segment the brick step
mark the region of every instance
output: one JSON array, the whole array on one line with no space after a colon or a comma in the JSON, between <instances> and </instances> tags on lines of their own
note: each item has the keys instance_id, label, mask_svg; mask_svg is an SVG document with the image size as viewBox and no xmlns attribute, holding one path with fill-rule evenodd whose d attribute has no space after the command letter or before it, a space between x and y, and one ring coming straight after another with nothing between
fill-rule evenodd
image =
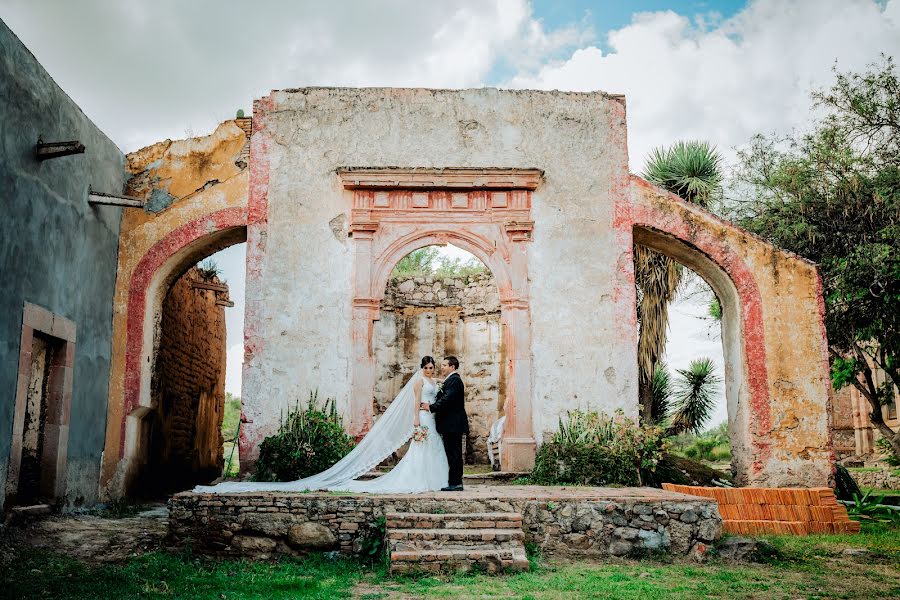
<instances>
[{"instance_id":1,"label":"brick step","mask_svg":"<svg viewBox=\"0 0 900 600\"><path fill-rule=\"evenodd\" d=\"M474 550L468 549L401 551L391 552L390 574L421 572L429 572L433 573L467 571L480 568L490 573L502 571L509 572L531 570L523 548L512 550Z\"/></svg>"},{"instance_id":2,"label":"brick step","mask_svg":"<svg viewBox=\"0 0 900 600\"><path fill-rule=\"evenodd\" d=\"M525 536L521 529L504 529L494 528L472 529L467 528L463 529L444 528L434 529L392 529L387 532L389 541L400 541L409 542L430 541L463 544L467 542L476 543L483 543L524 542Z\"/></svg>"},{"instance_id":3,"label":"brick step","mask_svg":"<svg viewBox=\"0 0 900 600\"><path fill-rule=\"evenodd\" d=\"M390 546L390 552L416 552L420 551L451 552L471 554L471 553L498 552L503 553L505 558L510 558L512 553L517 553L524 550L524 545L520 542L492 543L479 542L467 543L450 543L433 540L425 540L414 542L398 540L392 540Z\"/></svg>"},{"instance_id":4,"label":"brick step","mask_svg":"<svg viewBox=\"0 0 900 600\"><path fill-rule=\"evenodd\" d=\"M391 529L490 529L494 528L505 529L522 529L522 515L517 513L388 513L385 515L386 521L386 526Z\"/></svg>"}]
</instances>

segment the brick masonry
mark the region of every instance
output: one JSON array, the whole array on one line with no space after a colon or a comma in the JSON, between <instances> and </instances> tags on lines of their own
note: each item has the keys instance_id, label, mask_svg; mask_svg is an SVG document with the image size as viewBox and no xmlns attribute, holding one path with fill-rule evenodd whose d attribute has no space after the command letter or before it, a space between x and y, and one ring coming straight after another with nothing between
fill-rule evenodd
<instances>
[{"instance_id":1,"label":"brick masonry","mask_svg":"<svg viewBox=\"0 0 900 600\"><path fill-rule=\"evenodd\" d=\"M279 554L300 554L314 550L335 550L351 555L370 524L389 513L477 513L520 512L526 541L537 545L546 556L575 557L625 555L649 551L669 552L676 555L701 552L720 536L722 523L714 500L647 488L580 488L521 486L470 486L465 492L406 495L349 495L322 492L306 493L210 494L180 493L170 499L169 541L176 546L190 544L194 551L206 555L272 558Z\"/></svg>"},{"instance_id":2,"label":"brick masonry","mask_svg":"<svg viewBox=\"0 0 900 600\"><path fill-rule=\"evenodd\" d=\"M805 535L812 533L855 533L860 531L860 523L850 520L845 507L836 501L833 489L827 488L718 488L663 484L665 490L716 499L725 532L738 535L783 534Z\"/></svg>"},{"instance_id":3,"label":"brick masonry","mask_svg":"<svg viewBox=\"0 0 900 600\"><path fill-rule=\"evenodd\" d=\"M221 429L225 397L226 333L224 310L216 302L227 297L228 293L196 288L194 284L220 284L219 278L204 279L197 268L193 267L176 281L163 303L160 342L151 387L154 409L149 418L154 420L153 438L148 449L148 477L155 484L178 490L197 483L206 483L220 475L223 465Z\"/></svg>"}]
</instances>

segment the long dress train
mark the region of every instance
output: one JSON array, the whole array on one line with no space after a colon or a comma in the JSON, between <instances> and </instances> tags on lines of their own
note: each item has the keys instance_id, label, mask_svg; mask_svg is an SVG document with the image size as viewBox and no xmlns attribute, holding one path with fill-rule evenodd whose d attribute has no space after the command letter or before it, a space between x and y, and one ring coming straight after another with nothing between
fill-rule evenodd
<instances>
[{"instance_id":1,"label":"long dress train","mask_svg":"<svg viewBox=\"0 0 900 600\"><path fill-rule=\"evenodd\" d=\"M414 412L419 409L413 386L418 379L422 381L422 402L432 403L436 397L437 387L418 372L408 382L358 445L346 456L326 471L303 479L287 482L225 482L212 486L196 486L193 491L201 493L224 493L237 492L322 490L389 493L409 493L438 490L448 484L448 465L441 438L436 432L433 415L428 411L420 411L420 422L429 428L428 437L422 442L413 441L408 451L398 465L388 473L373 480L357 481L358 477L368 472L412 438Z\"/></svg>"}]
</instances>

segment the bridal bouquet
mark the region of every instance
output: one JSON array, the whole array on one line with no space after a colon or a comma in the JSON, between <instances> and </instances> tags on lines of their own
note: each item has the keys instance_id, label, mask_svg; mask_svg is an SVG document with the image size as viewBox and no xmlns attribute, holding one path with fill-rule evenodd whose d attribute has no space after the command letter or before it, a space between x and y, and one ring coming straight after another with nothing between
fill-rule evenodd
<instances>
[{"instance_id":1,"label":"bridal bouquet","mask_svg":"<svg viewBox=\"0 0 900 600\"><path fill-rule=\"evenodd\" d=\"M413 434L412 439L417 442L423 442L427 439L428 435L428 427L424 425L415 426Z\"/></svg>"}]
</instances>

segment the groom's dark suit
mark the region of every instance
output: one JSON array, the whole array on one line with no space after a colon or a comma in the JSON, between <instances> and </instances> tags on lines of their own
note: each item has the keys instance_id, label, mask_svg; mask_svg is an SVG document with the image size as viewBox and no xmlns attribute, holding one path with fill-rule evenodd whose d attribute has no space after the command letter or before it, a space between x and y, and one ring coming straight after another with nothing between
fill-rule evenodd
<instances>
[{"instance_id":1,"label":"groom's dark suit","mask_svg":"<svg viewBox=\"0 0 900 600\"><path fill-rule=\"evenodd\" d=\"M462 438L469 430L464 397L465 391L463 382L459 373L455 372L448 376L430 409L435 415L435 423L437 431L442 436L449 467L448 486L461 486L463 469L462 458Z\"/></svg>"}]
</instances>

